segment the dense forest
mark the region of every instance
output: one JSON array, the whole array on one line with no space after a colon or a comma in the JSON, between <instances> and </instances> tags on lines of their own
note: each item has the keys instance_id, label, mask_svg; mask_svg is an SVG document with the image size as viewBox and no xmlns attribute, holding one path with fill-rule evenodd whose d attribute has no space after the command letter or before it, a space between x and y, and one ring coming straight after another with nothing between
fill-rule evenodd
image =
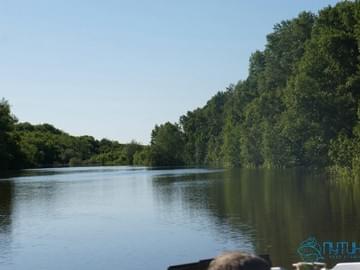
<instances>
[{"instance_id":1,"label":"dense forest","mask_svg":"<svg viewBox=\"0 0 360 270\"><path fill-rule=\"evenodd\" d=\"M174 124L170 129L170 123L157 127L151 143L159 148L163 143L166 160L170 159L167 154L173 153L173 160L180 160L186 164L226 166L227 167L330 167L339 172L355 173L360 171L360 65L359 47L360 43L360 1L343 1L332 7L326 7L317 14L304 12L294 19L281 22L274 27L274 31L267 36L267 43L264 50L254 52L250 58L248 78L230 86L210 99L205 106L190 112L180 118L179 124ZM167 149L166 145L185 145L176 151ZM161 131L168 134L157 138ZM178 137L178 143L172 141Z\"/></svg>"},{"instance_id":2,"label":"dense forest","mask_svg":"<svg viewBox=\"0 0 360 270\"><path fill-rule=\"evenodd\" d=\"M180 117L179 123L166 123L155 127L151 135L151 145L144 146L134 143L124 145L106 140L98 141L89 136L73 137L49 125L34 126L27 123L16 123L16 119L11 116L7 102L3 101L0 108L0 160L2 168L21 167L32 167L41 165L91 163L110 164L173 165L196 165L230 167L331 167L334 171L353 176L360 174L360 57L359 53L360 39L360 1L343 1L332 7L326 7L317 14L306 12L291 20L284 21L274 26L274 31L267 36L267 43L264 50L254 52L250 58L248 77L218 93L208 101L206 105Z\"/></svg>"}]
</instances>

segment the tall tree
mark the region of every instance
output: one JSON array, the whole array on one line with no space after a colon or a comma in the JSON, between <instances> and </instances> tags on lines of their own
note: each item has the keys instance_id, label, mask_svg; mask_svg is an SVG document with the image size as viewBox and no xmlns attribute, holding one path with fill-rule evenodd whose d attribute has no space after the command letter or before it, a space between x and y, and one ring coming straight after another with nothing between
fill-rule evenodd
<instances>
[{"instance_id":1,"label":"tall tree","mask_svg":"<svg viewBox=\"0 0 360 270\"><path fill-rule=\"evenodd\" d=\"M168 122L159 126L155 126L151 136L151 150L150 155L151 165L158 166L163 166L180 165L184 164L184 141L183 134L180 129L179 125Z\"/></svg>"},{"instance_id":2,"label":"tall tree","mask_svg":"<svg viewBox=\"0 0 360 270\"><path fill-rule=\"evenodd\" d=\"M13 169L19 167L21 167L22 163L22 158L16 136L13 132L15 123L18 121L11 113L9 104L6 100L2 99L0 102L0 169Z\"/></svg>"}]
</instances>

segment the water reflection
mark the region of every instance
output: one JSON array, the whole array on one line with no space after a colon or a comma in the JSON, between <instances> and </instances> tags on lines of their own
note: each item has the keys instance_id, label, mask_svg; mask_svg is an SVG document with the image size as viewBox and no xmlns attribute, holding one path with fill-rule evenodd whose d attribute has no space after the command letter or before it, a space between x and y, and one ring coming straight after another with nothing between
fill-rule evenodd
<instances>
[{"instance_id":1,"label":"water reflection","mask_svg":"<svg viewBox=\"0 0 360 270\"><path fill-rule=\"evenodd\" d=\"M0 261L4 261L7 257L9 252L9 248L11 244L12 215L13 209L13 202L14 188L13 184L9 181L0 181L0 250L3 252L0 252Z\"/></svg>"},{"instance_id":2,"label":"water reflection","mask_svg":"<svg viewBox=\"0 0 360 270\"><path fill-rule=\"evenodd\" d=\"M296 170L232 170L221 173L202 175L193 175L185 177L159 177L154 180L155 190L162 204L171 208L172 203L178 204L181 200L181 206L192 211L192 215L208 215L211 219L211 223L222 237L235 239L241 242L247 235L258 253L270 253L276 265L287 265L300 259L296 251L302 241L311 236L315 237L320 241L360 241L360 230L359 226L360 218L360 191L359 186L349 185L328 181L325 173ZM326 260L331 265L341 260L332 261Z\"/></svg>"},{"instance_id":3,"label":"water reflection","mask_svg":"<svg viewBox=\"0 0 360 270\"><path fill-rule=\"evenodd\" d=\"M150 170L142 168L112 167L108 168L73 168L26 171L15 177L0 181L0 266L4 269L59 269L140 269L148 266L152 269L164 269L171 264L191 262L213 256L223 249L240 249L253 252L270 254L275 265L287 266L300 259L296 252L301 242L312 235L320 241L360 241L360 183L354 184L328 180L326 174L299 170L243 170L213 171L202 169Z\"/></svg>"},{"instance_id":4,"label":"water reflection","mask_svg":"<svg viewBox=\"0 0 360 270\"><path fill-rule=\"evenodd\" d=\"M11 215L13 207L13 200L14 188L13 184L9 181L0 181L0 234L7 233L11 230Z\"/></svg>"}]
</instances>

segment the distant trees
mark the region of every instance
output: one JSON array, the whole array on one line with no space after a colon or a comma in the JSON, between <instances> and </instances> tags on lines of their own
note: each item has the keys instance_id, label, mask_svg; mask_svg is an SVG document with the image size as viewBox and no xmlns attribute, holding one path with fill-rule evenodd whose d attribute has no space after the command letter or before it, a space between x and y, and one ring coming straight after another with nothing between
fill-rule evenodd
<instances>
[{"instance_id":1,"label":"distant trees","mask_svg":"<svg viewBox=\"0 0 360 270\"><path fill-rule=\"evenodd\" d=\"M89 159L89 163L93 164L110 165L142 165L141 161L137 160L138 164L134 164L134 157L137 152L141 152L145 147L134 141L128 144L119 144L118 142L114 142L104 139L100 141L99 150Z\"/></svg>"},{"instance_id":2,"label":"distant trees","mask_svg":"<svg viewBox=\"0 0 360 270\"><path fill-rule=\"evenodd\" d=\"M160 126L156 126L152 132L151 137L151 144L149 156L149 163L154 166L169 166L184 165L184 141L183 134L180 129L179 125L168 122Z\"/></svg>"},{"instance_id":3,"label":"distant trees","mask_svg":"<svg viewBox=\"0 0 360 270\"><path fill-rule=\"evenodd\" d=\"M17 120L10 112L10 106L6 100L2 99L0 102L0 169L9 169L7 168L13 169L22 166L23 159L21 154L20 149L16 135L13 132L15 124Z\"/></svg>"},{"instance_id":4,"label":"distant trees","mask_svg":"<svg viewBox=\"0 0 360 270\"><path fill-rule=\"evenodd\" d=\"M137 156L136 165L142 165L149 161L138 158L146 147L133 141L128 144L123 144L105 139L97 140L90 136L82 136L78 137L72 136L48 124L34 125L27 123L18 123L15 117L11 115L10 108L7 101L3 100L0 103L0 170L10 169L68 165L87 165L91 164L98 165L131 165L135 164L134 156Z\"/></svg>"},{"instance_id":5,"label":"distant trees","mask_svg":"<svg viewBox=\"0 0 360 270\"><path fill-rule=\"evenodd\" d=\"M135 153L133 157L133 165L149 166L153 165L151 163L151 147L149 146L144 146L142 149L136 152Z\"/></svg>"}]
</instances>

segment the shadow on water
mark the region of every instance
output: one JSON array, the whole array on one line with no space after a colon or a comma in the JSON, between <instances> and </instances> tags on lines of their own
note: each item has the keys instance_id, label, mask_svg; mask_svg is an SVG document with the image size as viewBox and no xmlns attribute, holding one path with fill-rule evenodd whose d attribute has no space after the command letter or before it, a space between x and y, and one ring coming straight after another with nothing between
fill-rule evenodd
<instances>
[{"instance_id":1,"label":"shadow on water","mask_svg":"<svg viewBox=\"0 0 360 270\"><path fill-rule=\"evenodd\" d=\"M37 203L41 202L49 208L54 201L58 182L36 182L22 183L17 181L18 177L36 176L43 175L28 171L19 171L17 172L11 172L3 173L0 179L0 260L3 254L6 258L6 253L11 253L11 248L13 225L18 217L14 217L14 213L17 212L19 204L23 203L26 205L31 206Z\"/></svg>"},{"instance_id":2,"label":"shadow on water","mask_svg":"<svg viewBox=\"0 0 360 270\"><path fill-rule=\"evenodd\" d=\"M13 183L9 181L0 181L0 234L4 233L8 233L11 229L11 217L13 209L13 205L14 187Z\"/></svg>"},{"instance_id":3,"label":"shadow on water","mask_svg":"<svg viewBox=\"0 0 360 270\"><path fill-rule=\"evenodd\" d=\"M12 216L14 204L14 186L12 182L8 181L0 181L0 262L5 260L9 252L9 248L11 245L12 221Z\"/></svg>"},{"instance_id":4,"label":"shadow on water","mask_svg":"<svg viewBox=\"0 0 360 270\"><path fill-rule=\"evenodd\" d=\"M297 250L302 241L312 236L319 241L339 241L360 242L360 209L360 187L339 182L330 182L325 173L299 170L231 170L227 171L198 175L158 177L153 180L155 192L162 204L170 206L180 199L183 207L208 216L220 236L226 238L236 238L236 233L242 235L248 235L257 253L266 253L270 254L275 265L288 266L292 263L301 260ZM332 265L347 258L333 260L326 258L327 264Z\"/></svg>"}]
</instances>

